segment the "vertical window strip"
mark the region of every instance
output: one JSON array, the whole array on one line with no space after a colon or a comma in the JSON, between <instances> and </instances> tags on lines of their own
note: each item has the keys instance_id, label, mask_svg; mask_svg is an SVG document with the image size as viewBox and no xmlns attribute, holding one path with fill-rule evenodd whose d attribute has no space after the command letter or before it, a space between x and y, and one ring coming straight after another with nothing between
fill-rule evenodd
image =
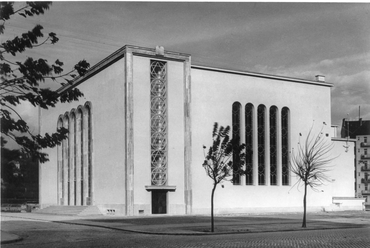
<instances>
[{"instance_id":1,"label":"vertical window strip","mask_svg":"<svg viewBox=\"0 0 370 248\"><path fill-rule=\"evenodd\" d=\"M70 205L70 173L69 154L69 141L68 136L63 142L63 146L64 150L63 155L63 160L65 175L65 182L66 180L64 191L65 189L65 197L68 199L64 199L65 203L65 205ZM64 124L63 126L67 129L69 129L69 119L67 115L67 113L64 118Z\"/></svg>"},{"instance_id":2,"label":"vertical window strip","mask_svg":"<svg viewBox=\"0 0 370 248\"><path fill-rule=\"evenodd\" d=\"M91 123L91 110L89 106L87 105L84 107L86 108L88 125L87 126L88 129L87 132L88 137L87 138L88 160L88 165L87 169L88 177L88 194L87 196L89 200L90 201L88 205L91 205L92 186L92 153L91 149L92 141L92 135L91 130L92 132Z\"/></svg>"},{"instance_id":3,"label":"vertical window strip","mask_svg":"<svg viewBox=\"0 0 370 248\"><path fill-rule=\"evenodd\" d=\"M281 123L282 143L282 185L289 185L289 110L286 106L282 109L281 116Z\"/></svg>"},{"instance_id":4,"label":"vertical window strip","mask_svg":"<svg viewBox=\"0 0 370 248\"><path fill-rule=\"evenodd\" d=\"M83 129L84 123L83 112L82 108L79 108L80 117L79 127L80 125L80 147L81 153L80 151L81 168L80 166L81 174L80 172L81 178L80 183L81 185L80 189L81 197L81 205L84 205L84 176L85 176L83 167L84 167L85 162L84 159L84 134Z\"/></svg>"},{"instance_id":5,"label":"vertical window strip","mask_svg":"<svg viewBox=\"0 0 370 248\"><path fill-rule=\"evenodd\" d=\"M167 63L162 61L151 60L150 65L151 93L150 91L151 107L151 172L152 176L151 183L153 185L159 186L167 184Z\"/></svg>"},{"instance_id":6,"label":"vertical window strip","mask_svg":"<svg viewBox=\"0 0 370 248\"><path fill-rule=\"evenodd\" d=\"M62 141L61 145L58 146L58 180L60 180L59 186L60 202L61 205L84 205L84 192L87 188L87 197L90 202L86 202L91 205L92 187L92 126L91 109L90 105L85 104L85 107L79 106L76 112L73 111L65 113L63 117L58 119L58 128L62 126L69 130L69 137L68 137ZM86 111L87 130L84 131L84 111ZM87 163L87 172L83 168L85 163ZM87 139L87 144L83 144L85 139ZM85 159L84 154L87 150L87 155ZM82 202L78 202L80 198Z\"/></svg>"},{"instance_id":7,"label":"vertical window strip","mask_svg":"<svg viewBox=\"0 0 370 248\"><path fill-rule=\"evenodd\" d=\"M63 162L63 142L57 146L57 152L58 160L57 164L58 168L57 167L58 177L58 204L63 205L63 193L64 181ZM60 117L58 120L57 127L57 129L61 128L63 125L63 121Z\"/></svg>"},{"instance_id":8,"label":"vertical window strip","mask_svg":"<svg viewBox=\"0 0 370 248\"><path fill-rule=\"evenodd\" d=\"M245 161L246 159L245 167L246 185L253 185L253 108L254 108L252 104L248 103L245 108L245 134L246 152L246 156Z\"/></svg>"},{"instance_id":9,"label":"vertical window strip","mask_svg":"<svg viewBox=\"0 0 370 248\"><path fill-rule=\"evenodd\" d=\"M258 137L258 185L265 185L265 106L263 105L259 105L258 108L257 117Z\"/></svg>"},{"instance_id":10,"label":"vertical window strip","mask_svg":"<svg viewBox=\"0 0 370 248\"><path fill-rule=\"evenodd\" d=\"M234 140L233 151L233 184L236 185L240 185L240 175L238 167L240 162L239 152L240 138L240 133L241 131L240 126L241 116L240 118L241 105L239 102L235 102L232 106L232 139Z\"/></svg>"},{"instance_id":11,"label":"vertical window strip","mask_svg":"<svg viewBox=\"0 0 370 248\"><path fill-rule=\"evenodd\" d=\"M71 205L76 205L76 138L76 128L75 130L76 117L74 111L75 110L73 110L70 115L70 126L71 130L69 130L71 139L71 145L70 149L71 155L70 153L71 159L71 185L72 183L71 188L72 188L71 192L72 200Z\"/></svg>"},{"instance_id":12,"label":"vertical window strip","mask_svg":"<svg viewBox=\"0 0 370 248\"><path fill-rule=\"evenodd\" d=\"M269 114L270 120L270 185L277 185L277 107L273 106L270 109L270 116Z\"/></svg>"}]
</instances>

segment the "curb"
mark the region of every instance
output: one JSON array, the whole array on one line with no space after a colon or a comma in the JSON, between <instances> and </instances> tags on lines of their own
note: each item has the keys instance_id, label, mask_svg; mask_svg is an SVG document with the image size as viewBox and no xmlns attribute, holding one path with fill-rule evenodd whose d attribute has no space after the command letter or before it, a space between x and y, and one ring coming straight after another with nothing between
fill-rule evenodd
<instances>
[{"instance_id":1,"label":"curb","mask_svg":"<svg viewBox=\"0 0 370 248\"><path fill-rule=\"evenodd\" d=\"M168 232L153 232L147 231L133 230L116 227L112 227L100 225L84 223L73 222L57 221L51 221L49 222L56 223L74 225L88 226L92 227L103 228L112 230L144 234L153 235L157 235L180 236L197 236L218 235L239 234L243 234L262 233L285 232L305 231L320 230L330 230L356 228L360 228L364 226L354 226L332 227L310 228L292 229L276 230L270 230L242 231L219 232L202 232L196 233L198 232L188 233L177 232L172 233Z\"/></svg>"},{"instance_id":2,"label":"curb","mask_svg":"<svg viewBox=\"0 0 370 248\"><path fill-rule=\"evenodd\" d=\"M13 234L9 234L13 236L15 237L7 240L1 240L0 244L6 244L18 242L23 240L23 238L18 236L18 235ZM8 233L2 231L2 237L4 233L8 234Z\"/></svg>"}]
</instances>

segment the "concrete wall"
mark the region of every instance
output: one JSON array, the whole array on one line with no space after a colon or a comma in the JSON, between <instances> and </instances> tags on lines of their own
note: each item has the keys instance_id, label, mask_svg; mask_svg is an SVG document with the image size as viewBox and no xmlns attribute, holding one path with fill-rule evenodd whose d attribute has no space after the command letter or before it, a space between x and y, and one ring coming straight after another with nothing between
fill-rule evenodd
<instances>
[{"instance_id":1,"label":"concrete wall","mask_svg":"<svg viewBox=\"0 0 370 248\"><path fill-rule=\"evenodd\" d=\"M118 211L123 211L125 202L125 179L124 148L125 133L124 104L124 61L120 60L77 87L85 94L78 102L59 104L53 109L42 111L42 120L41 133L49 132L56 132L58 116L89 101L92 103L93 148L93 185L94 205L108 204L108 207L116 207ZM44 150L49 154L49 162L41 165L40 176L40 203L44 206L57 204L57 148Z\"/></svg>"}]
</instances>

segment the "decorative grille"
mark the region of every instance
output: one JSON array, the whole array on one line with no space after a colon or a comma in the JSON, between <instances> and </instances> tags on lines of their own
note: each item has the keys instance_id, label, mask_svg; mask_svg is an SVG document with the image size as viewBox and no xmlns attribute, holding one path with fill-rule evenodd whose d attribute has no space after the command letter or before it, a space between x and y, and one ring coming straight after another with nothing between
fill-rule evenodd
<instances>
[{"instance_id":1,"label":"decorative grille","mask_svg":"<svg viewBox=\"0 0 370 248\"><path fill-rule=\"evenodd\" d=\"M150 73L151 81L151 169L152 177L151 181L152 185L161 186L167 184L167 83L166 62L152 60Z\"/></svg>"},{"instance_id":2,"label":"decorative grille","mask_svg":"<svg viewBox=\"0 0 370 248\"><path fill-rule=\"evenodd\" d=\"M281 117L281 121L282 141L282 184L285 185L289 185L289 109L285 107L282 110Z\"/></svg>"},{"instance_id":3,"label":"decorative grille","mask_svg":"<svg viewBox=\"0 0 370 248\"><path fill-rule=\"evenodd\" d=\"M258 109L257 121L258 131L258 184L261 185L265 185L265 106L259 104Z\"/></svg>"},{"instance_id":4,"label":"decorative grille","mask_svg":"<svg viewBox=\"0 0 370 248\"><path fill-rule=\"evenodd\" d=\"M247 103L245 109L245 131L246 151L246 167L245 171L246 179L246 185L253 185L253 105L249 103Z\"/></svg>"},{"instance_id":5,"label":"decorative grille","mask_svg":"<svg viewBox=\"0 0 370 248\"><path fill-rule=\"evenodd\" d=\"M233 146L233 166L234 164L233 173L233 184L235 185L239 185L240 183L240 176L238 166L239 168L240 159L239 154L240 134L240 117L241 105L239 102L235 102L232 106L232 139L237 142L235 142Z\"/></svg>"},{"instance_id":6,"label":"decorative grille","mask_svg":"<svg viewBox=\"0 0 370 248\"><path fill-rule=\"evenodd\" d=\"M276 155L277 149L277 122L276 124L277 118L277 107L273 106L270 109L270 185L277 185L277 153Z\"/></svg>"}]
</instances>

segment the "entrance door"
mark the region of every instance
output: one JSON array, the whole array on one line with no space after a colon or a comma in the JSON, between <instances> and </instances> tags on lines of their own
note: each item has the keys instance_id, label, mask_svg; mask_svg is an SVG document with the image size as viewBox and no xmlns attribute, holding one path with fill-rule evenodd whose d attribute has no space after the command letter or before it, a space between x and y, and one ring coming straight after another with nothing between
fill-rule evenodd
<instances>
[{"instance_id":1,"label":"entrance door","mask_svg":"<svg viewBox=\"0 0 370 248\"><path fill-rule=\"evenodd\" d=\"M167 212L167 191L159 190L155 190L153 191L152 192L152 214L166 214Z\"/></svg>"}]
</instances>

